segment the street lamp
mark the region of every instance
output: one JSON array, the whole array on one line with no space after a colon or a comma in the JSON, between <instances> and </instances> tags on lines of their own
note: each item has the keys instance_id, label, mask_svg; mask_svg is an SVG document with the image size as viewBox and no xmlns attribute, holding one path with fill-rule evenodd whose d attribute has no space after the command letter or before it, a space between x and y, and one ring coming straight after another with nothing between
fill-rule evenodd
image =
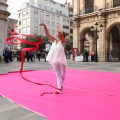
<instances>
[{"instance_id":1,"label":"street lamp","mask_svg":"<svg viewBox=\"0 0 120 120\"><path fill-rule=\"evenodd\" d=\"M91 31L93 31L95 36L96 42L96 47L95 58L95 62L98 62L98 58L97 49L97 44L98 34L97 33L102 31L103 29L103 25L101 24L99 29L101 30L98 30L98 23L96 21L95 26L96 27L92 26L91 27Z\"/></svg>"}]
</instances>

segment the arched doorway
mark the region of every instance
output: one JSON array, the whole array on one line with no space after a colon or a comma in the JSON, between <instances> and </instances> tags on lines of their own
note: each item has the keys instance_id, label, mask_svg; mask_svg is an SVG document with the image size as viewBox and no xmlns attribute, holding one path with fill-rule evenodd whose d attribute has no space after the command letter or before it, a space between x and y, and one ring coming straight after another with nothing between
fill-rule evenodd
<instances>
[{"instance_id":1,"label":"arched doorway","mask_svg":"<svg viewBox=\"0 0 120 120\"><path fill-rule=\"evenodd\" d=\"M120 24L117 24L112 27L111 28L109 34L109 35L108 39L109 37L108 42L108 51L107 49L108 57L107 55L108 59L109 62L109 51L112 51L112 61L120 61Z\"/></svg>"},{"instance_id":2,"label":"arched doorway","mask_svg":"<svg viewBox=\"0 0 120 120\"><path fill-rule=\"evenodd\" d=\"M95 52L95 46L94 33L89 29L91 28L85 28L81 31L80 36L80 53L83 53L86 49L88 52L89 54L91 50L94 50Z\"/></svg>"}]
</instances>

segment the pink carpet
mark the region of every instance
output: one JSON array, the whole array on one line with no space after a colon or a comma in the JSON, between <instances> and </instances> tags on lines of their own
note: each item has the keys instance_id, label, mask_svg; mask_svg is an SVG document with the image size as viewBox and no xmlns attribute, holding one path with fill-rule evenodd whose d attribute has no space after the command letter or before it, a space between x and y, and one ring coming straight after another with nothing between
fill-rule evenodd
<instances>
[{"instance_id":1,"label":"pink carpet","mask_svg":"<svg viewBox=\"0 0 120 120\"><path fill-rule=\"evenodd\" d=\"M120 120L120 73L101 72L91 71L81 70L71 69L67 69L66 78L64 85L64 89L63 94L56 95L50 94L45 94L44 96L40 96L41 93L55 91L55 89L49 86L43 85L40 86L26 81L21 78L19 73L9 73L5 75L0 75L0 95L5 96L5 97L10 99L16 103L27 108L28 109L46 117L49 120ZM38 71L33 71L23 72L24 76L28 76L32 79L31 80L36 82L40 82L47 81L45 82L50 83L55 86L56 86L56 82L55 73L51 70L40 70Z\"/></svg>"}]
</instances>

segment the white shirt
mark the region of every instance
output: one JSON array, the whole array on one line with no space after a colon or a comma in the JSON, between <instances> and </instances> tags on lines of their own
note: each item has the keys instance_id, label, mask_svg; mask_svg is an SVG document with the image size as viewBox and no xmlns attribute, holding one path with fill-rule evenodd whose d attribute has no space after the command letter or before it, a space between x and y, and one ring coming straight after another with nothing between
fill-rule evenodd
<instances>
[{"instance_id":1,"label":"white shirt","mask_svg":"<svg viewBox=\"0 0 120 120\"><path fill-rule=\"evenodd\" d=\"M57 41L55 40L52 44L51 48L46 58L47 61L51 64L63 64L67 66L66 56L65 55L64 48L60 40L57 44Z\"/></svg>"}]
</instances>

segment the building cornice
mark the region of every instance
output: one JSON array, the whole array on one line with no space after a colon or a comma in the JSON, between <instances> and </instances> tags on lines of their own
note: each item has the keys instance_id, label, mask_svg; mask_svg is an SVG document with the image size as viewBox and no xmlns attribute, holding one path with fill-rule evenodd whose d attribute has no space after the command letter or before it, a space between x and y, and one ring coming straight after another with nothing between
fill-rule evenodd
<instances>
[{"instance_id":1,"label":"building cornice","mask_svg":"<svg viewBox=\"0 0 120 120\"><path fill-rule=\"evenodd\" d=\"M31 7L34 8L44 11L57 15L69 18L69 14L68 16L62 15L57 14L53 12L40 8L34 6L31 6L18 10L18 12L23 11L25 9L27 9Z\"/></svg>"},{"instance_id":2,"label":"building cornice","mask_svg":"<svg viewBox=\"0 0 120 120\"><path fill-rule=\"evenodd\" d=\"M5 5L4 6L8 7L8 4L1 2L0 3L1 4Z\"/></svg>"},{"instance_id":3,"label":"building cornice","mask_svg":"<svg viewBox=\"0 0 120 120\"><path fill-rule=\"evenodd\" d=\"M79 15L81 14L73 15L74 20L75 19L78 19L85 18L98 15L98 16L108 14L111 12L115 12L120 11L120 7L116 7L114 8L104 9L100 11L97 11L90 13Z\"/></svg>"},{"instance_id":4,"label":"building cornice","mask_svg":"<svg viewBox=\"0 0 120 120\"><path fill-rule=\"evenodd\" d=\"M10 13L7 11L0 10L0 14L7 16L7 17L10 16Z\"/></svg>"},{"instance_id":5,"label":"building cornice","mask_svg":"<svg viewBox=\"0 0 120 120\"><path fill-rule=\"evenodd\" d=\"M120 11L120 7L116 7L114 8L110 8L104 10L109 13L109 12Z\"/></svg>"},{"instance_id":6,"label":"building cornice","mask_svg":"<svg viewBox=\"0 0 120 120\"><path fill-rule=\"evenodd\" d=\"M99 13L97 12L94 12L86 14L79 15L79 14L77 15L73 15L74 20L75 19L79 19L77 18L81 19L79 18L85 18L93 16L97 16L95 15Z\"/></svg>"},{"instance_id":7,"label":"building cornice","mask_svg":"<svg viewBox=\"0 0 120 120\"><path fill-rule=\"evenodd\" d=\"M3 18L0 17L0 20L7 21L7 19Z\"/></svg>"}]
</instances>

